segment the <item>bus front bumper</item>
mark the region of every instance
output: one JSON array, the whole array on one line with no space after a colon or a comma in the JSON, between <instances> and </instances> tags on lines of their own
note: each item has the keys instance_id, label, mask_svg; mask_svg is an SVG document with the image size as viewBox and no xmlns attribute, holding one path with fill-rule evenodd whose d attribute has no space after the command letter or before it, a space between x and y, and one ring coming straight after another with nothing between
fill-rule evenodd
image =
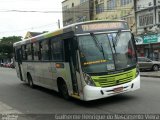
<instances>
[{"instance_id":1,"label":"bus front bumper","mask_svg":"<svg viewBox=\"0 0 160 120\"><path fill-rule=\"evenodd\" d=\"M86 85L83 90L84 100L87 101L94 100L107 97L115 95L122 93L123 93L136 90L140 88L140 75L138 75L135 79L128 83L115 86L111 87L101 88L103 87L95 87Z\"/></svg>"}]
</instances>

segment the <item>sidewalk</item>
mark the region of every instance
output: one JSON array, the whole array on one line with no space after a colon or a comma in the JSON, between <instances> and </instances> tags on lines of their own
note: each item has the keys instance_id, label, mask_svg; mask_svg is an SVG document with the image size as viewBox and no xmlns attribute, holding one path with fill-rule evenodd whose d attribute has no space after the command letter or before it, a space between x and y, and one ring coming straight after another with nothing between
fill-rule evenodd
<instances>
[{"instance_id":1,"label":"sidewalk","mask_svg":"<svg viewBox=\"0 0 160 120\"><path fill-rule=\"evenodd\" d=\"M141 77L149 77L160 78L160 71L144 71L146 72L142 71L144 72L140 72Z\"/></svg>"}]
</instances>

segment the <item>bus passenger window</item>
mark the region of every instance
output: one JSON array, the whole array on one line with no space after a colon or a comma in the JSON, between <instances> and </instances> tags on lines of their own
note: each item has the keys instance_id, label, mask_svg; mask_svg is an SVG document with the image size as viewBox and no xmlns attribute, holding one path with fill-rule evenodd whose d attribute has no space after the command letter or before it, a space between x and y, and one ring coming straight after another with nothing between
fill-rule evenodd
<instances>
[{"instance_id":1,"label":"bus passenger window","mask_svg":"<svg viewBox=\"0 0 160 120\"><path fill-rule=\"evenodd\" d=\"M63 61L64 59L64 54L63 45L63 41L59 40L60 41L52 41L51 45L52 44L51 48L52 58L52 59L56 61Z\"/></svg>"},{"instance_id":2,"label":"bus passenger window","mask_svg":"<svg viewBox=\"0 0 160 120\"><path fill-rule=\"evenodd\" d=\"M27 47L27 60L32 60L32 53L31 48L31 44L29 44L25 47Z\"/></svg>"},{"instance_id":3,"label":"bus passenger window","mask_svg":"<svg viewBox=\"0 0 160 120\"><path fill-rule=\"evenodd\" d=\"M46 41L42 41L41 46L42 46L41 51L41 59L44 60L49 60L49 51L48 40L44 40Z\"/></svg>"},{"instance_id":4,"label":"bus passenger window","mask_svg":"<svg viewBox=\"0 0 160 120\"><path fill-rule=\"evenodd\" d=\"M26 45L25 45L23 46L22 47L22 58L23 60L27 60L27 52Z\"/></svg>"},{"instance_id":5,"label":"bus passenger window","mask_svg":"<svg viewBox=\"0 0 160 120\"><path fill-rule=\"evenodd\" d=\"M34 51L33 49L34 53L33 56L34 54L34 60L37 60L35 61L39 60L38 56L39 48L39 43L33 43L33 47Z\"/></svg>"},{"instance_id":6,"label":"bus passenger window","mask_svg":"<svg viewBox=\"0 0 160 120\"><path fill-rule=\"evenodd\" d=\"M34 60L34 53L33 42L31 45L31 48L32 60Z\"/></svg>"}]
</instances>

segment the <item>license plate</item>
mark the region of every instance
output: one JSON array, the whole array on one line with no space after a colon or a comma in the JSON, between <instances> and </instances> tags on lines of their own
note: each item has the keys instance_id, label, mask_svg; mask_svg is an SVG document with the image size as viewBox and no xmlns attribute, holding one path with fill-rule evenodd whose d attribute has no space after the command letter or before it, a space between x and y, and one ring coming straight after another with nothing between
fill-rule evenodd
<instances>
[{"instance_id":1,"label":"license plate","mask_svg":"<svg viewBox=\"0 0 160 120\"><path fill-rule=\"evenodd\" d=\"M113 91L116 93L122 92L123 91L123 87L117 87L119 88L115 88Z\"/></svg>"}]
</instances>

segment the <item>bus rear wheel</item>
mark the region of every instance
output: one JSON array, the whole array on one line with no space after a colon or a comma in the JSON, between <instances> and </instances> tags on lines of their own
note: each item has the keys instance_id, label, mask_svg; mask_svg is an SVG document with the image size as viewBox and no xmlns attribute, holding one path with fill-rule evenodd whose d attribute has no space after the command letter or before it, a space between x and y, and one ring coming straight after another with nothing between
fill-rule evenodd
<instances>
[{"instance_id":1,"label":"bus rear wheel","mask_svg":"<svg viewBox=\"0 0 160 120\"><path fill-rule=\"evenodd\" d=\"M28 85L32 88L34 88L34 84L32 78L30 74L28 74L27 77L28 81Z\"/></svg>"},{"instance_id":2,"label":"bus rear wheel","mask_svg":"<svg viewBox=\"0 0 160 120\"><path fill-rule=\"evenodd\" d=\"M68 100L70 98L68 93L68 89L66 83L65 84L64 80L58 80L58 89L60 94L64 99Z\"/></svg>"}]
</instances>

